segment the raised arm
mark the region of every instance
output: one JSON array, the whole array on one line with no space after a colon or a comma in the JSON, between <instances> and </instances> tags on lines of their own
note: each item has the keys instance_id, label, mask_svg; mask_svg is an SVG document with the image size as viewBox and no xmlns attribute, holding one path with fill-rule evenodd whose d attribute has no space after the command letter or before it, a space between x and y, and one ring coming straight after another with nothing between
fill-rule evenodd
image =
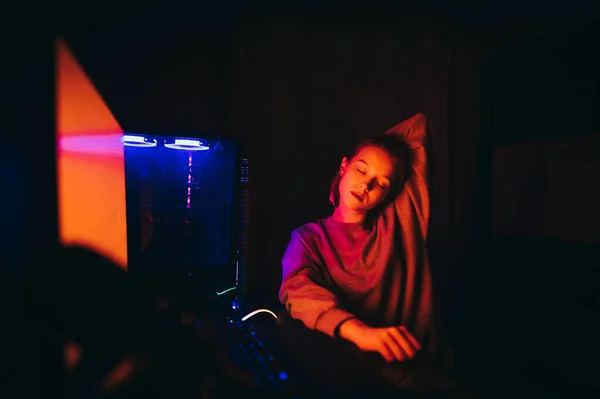
<instances>
[{"instance_id":1,"label":"raised arm","mask_svg":"<svg viewBox=\"0 0 600 399\"><path fill-rule=\"evenodd\" d=\"M399 218L409 219L416 212L420 231L423 239L426 239L430 212L429 193L427 181L427 155L426 150L428 121L426 117L423 113L419 113L389 129L385 134L391 134L400 136L406 143L410 151L410 164L407 178L405 181L403 189L395 200L395 205Z\"/></svg>"},{"instance_id":2,"label":"raised arm","mask_svg":"<svg viewBox=\"0 0 600 399\"><path fill-rule=\"evenodd\" d=\"M318 330L333 337L337 335L337 330L342 323L356 317L341 308L338 299L332 291L316 261L316 257L299 232L293 231L292 236L284 255L282 262L283 279L279 294L280 300L294 319L299 319L309 328Z\"/></svg>"}]
</instances>

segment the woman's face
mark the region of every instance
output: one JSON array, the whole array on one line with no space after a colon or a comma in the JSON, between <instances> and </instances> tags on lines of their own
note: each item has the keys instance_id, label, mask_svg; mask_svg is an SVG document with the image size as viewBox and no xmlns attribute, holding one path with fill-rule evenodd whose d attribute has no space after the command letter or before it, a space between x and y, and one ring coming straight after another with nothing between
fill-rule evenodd
<instances>
[{"instance_id":1,"label":"woman's face","mask_svg":"<svg viewBox=\"0 0 600 399\"><path fill-rule=\"evenodd\" d=\"M350 160L343 158L340 168L341 178L339 184L339 204L343 209L361 213L365 213L379 205L386 197L390 190L396 172L393 161L386 151L376 146L365 146Z\"/></svg>"}]
</instances>

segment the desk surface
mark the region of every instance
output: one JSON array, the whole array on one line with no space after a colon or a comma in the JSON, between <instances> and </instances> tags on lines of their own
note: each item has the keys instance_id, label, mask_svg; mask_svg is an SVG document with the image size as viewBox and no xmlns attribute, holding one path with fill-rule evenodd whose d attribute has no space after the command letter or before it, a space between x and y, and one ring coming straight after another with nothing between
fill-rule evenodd
<instances>
[{"instance_id":1,"label":"desk surface","mask_svg":"<svg viewBox=\"0 0 600 399\"><path fill-rule=\"evenodd\" d=\"M268 325L255 325L256 331L293 380L304 397L380 398L384 397L421 398L456 398L464 396L460 391L456 382L449 374L434 366L422 363L387 363L376 354L363 353L347 341L333 339L319 332L313 331L305 327L299 322L283 318L280 323Z\"/></svg>"}]
</instances>

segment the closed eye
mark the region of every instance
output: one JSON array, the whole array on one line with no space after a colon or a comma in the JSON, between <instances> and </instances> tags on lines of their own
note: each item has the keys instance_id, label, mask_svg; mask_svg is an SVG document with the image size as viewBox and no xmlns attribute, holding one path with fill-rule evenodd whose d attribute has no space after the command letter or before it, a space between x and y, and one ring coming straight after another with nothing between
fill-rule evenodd
<instances>
[{"instance_id":1,"label":"closed eye","mask_svg":"<svg viewBox=\"0 0 600 399\"><path fill-rule=\"evenodd\" d=\"M358 172L362 174L366 174L366 172L359 169L357 169Z\"/></svg>"}]
</instances>

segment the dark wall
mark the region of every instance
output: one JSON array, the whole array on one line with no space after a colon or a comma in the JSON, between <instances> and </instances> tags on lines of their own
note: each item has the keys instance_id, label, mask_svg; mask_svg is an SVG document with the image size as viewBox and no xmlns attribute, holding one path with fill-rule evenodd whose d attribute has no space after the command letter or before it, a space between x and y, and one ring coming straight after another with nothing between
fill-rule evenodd
<instances>
[{"instance_id":1,"label":"dark wall","mask_svg":"<svg viewBox=\"0 0 600 399\"><path fill-rule=\"evenodd\" d=\"M166 22L162 24L149 22L147 26L136 23L99 28L75 28L67 34L67 42L121 125L126 130L172 131L180 129L190 129L203 132L222 133L227 113L232 81L231 76L232 58L235 52L235 43L230 24L202 19L193 24L184 21L180 24Z\"/></svg>"},{"instance_id":2,"label":"dark wall","mask_svg":"<svg viewBox=\"0 0 600 399\"><path fill-rule=\"evenodd\" d=\"M599 388L597 371L593 369L600 349L596 338L600 332L595 322L600 308L598 289L600 282L600 238L598 226L600 222L600 203L596 186L600 178L599 147L600 141L599 96L600 66L594 54L600 34L600 25L595 23L564 31L539 36L508 46L491 57L484 67L485 115L484 133L489 137L489 173L491 205L488 248L478 271L478 297L487 305L480 319L488 333L482 335L495 342L494 351L519 374L541 385L543 376L553 376L554 382L549 387L555 392L573 396L576 389ZM578 343L579 351L551 351L550 347L558 341Z\"/></svg>"}]
</instances>

